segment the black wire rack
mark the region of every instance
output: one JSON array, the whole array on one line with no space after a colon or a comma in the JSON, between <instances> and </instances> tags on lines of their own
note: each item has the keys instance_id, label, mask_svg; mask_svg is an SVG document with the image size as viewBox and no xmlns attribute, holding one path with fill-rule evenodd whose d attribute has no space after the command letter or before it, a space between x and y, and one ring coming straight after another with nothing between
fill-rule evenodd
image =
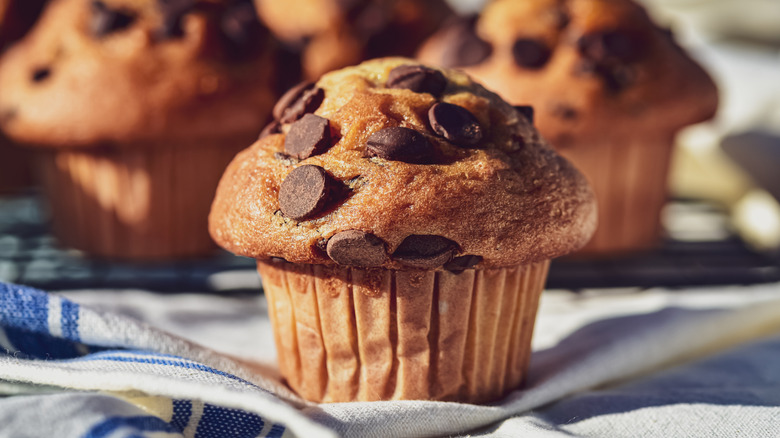
<instances>
[{"instance_id":1,"label":"black wire rack","mask_svg":"<svg viewBox=\"0 0 780 438\"><path fill-rule=\"evenodd\" d=\"M22 284L47 290L106 289L137 288L161 292L256 293L260 290L260 282L255 273L255 261L219 251L209 258L170 263L138 264L110 262L88 258L76 251L60 248L50 234L45 212L36 193L32 192L20 196L0 197L0 280ZM646 253L599 260L558 259L553 262L546 287L577 290L599 288L632 287L640 288L661 287L675 288L710 285L754 284L780 281L780 257L774 253L758 252L751 249L736 235L726 230L711 238L698 237L694 239L679 235L663 240L657 249ZM677 204L676 215L692 209L716 219L725 213L715 208L688 201Z\"/></svg>"}]
</instances>

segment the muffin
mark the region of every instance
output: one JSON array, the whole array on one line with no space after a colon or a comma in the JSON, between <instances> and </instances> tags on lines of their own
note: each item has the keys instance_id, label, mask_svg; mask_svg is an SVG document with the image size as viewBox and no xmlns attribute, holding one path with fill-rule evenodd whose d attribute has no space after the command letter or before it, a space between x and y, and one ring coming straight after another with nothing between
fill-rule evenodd
<instances>
[{"instance_id":1,"label":"muffin","mask_svg":"<svg viewBox=\"0 0 780 438\"><path fill-rule=\"evenodd\" d=\"M712 118L717 106L717 90L707 73L675 43L669 31L657 27L639 5L627 0L495 0L489 4L478 18L464 19L431 38L421 49L418 57L425 62L460 68L512 103L532 105L536 110L536 123L540 132L564 156L572 161L588 178L598 198L600 227L581 254L607 255L650 248L657 243L660 232L660 212L667 195L667 173L675 135L682 127Z\"/></svg>"},{"instance_id":2,"label":"muffin","mask_svg":"<svg viewBox=\"0 0 780 438\"><path fill-rule=\"evenodd\" d=\"M234 154L256 139L273 105L273 74L267 36L250 1L57 0L50 3L36 27L0 60L0 123L8 136L40 150L40 167L53 214L53 230L62 243L101 257L136 260L166 259L206 254L216 248L207 233L207 214L219 178Z\"/></svg>"},{"instance_id":3,"label":"muffin","mask_svg":"<svg viewBox=\"0 0 780 438\"><path fill-rule=\"evenodd\" d=\"M384 58L336 71L291 90L275 107L276 120L261 139L236 157L221 180L209 219L210 234L223 248L257 260L273 323L281 373L291 387L306 399L318 402L418 399L484 402L500 398L522 382L528 361L537 301L543 288L550 259L575 250L584 245L595 227L595 200L583 177L540 138L522 108L517 110L455 70L435 70L403 58Z\"/></svg>"},{"instance_id":4,"label":"muffin","mask_svg":"<svg viewBox=\"0 0 780 438\"><path fill-rule=\"evenodd\" d=\"M34 23L39 15L44 3L44 0L0 0L0 54L15 41L22 37ZM32 184L31 159L29 152L17 147L0 131L0 193L14 193ZM0 89L0 94L4 93Z\"/></svg>"},{"instance_id":5,"label":"muffin","mask_svg":"<svg viewBox=\"0 0 780 438\"><path fill-rule=\"evenodd\" d=\"M433 33L452 12L445 0L429 0L423 1L405 0L255 0L260 16L275 36L287 47L288 55L283 62L290 71L288 78L301 74L307 79L312 80L331 70L355 64L366 59L390 55L407 56L413 55L422 41Z\"/></svg>"}]
</instances>

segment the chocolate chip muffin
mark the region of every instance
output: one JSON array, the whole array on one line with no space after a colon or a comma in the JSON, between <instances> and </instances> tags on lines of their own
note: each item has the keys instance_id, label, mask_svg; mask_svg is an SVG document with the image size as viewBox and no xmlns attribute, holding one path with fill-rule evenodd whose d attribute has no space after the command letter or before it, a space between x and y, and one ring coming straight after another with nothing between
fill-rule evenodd
<instances>
[{"instance_id":1,"label":"chocolate chip muffin","mask_svg":"<svg viewBox=\"0 0 780 438\"><path fill-rule=\"evenodd\" d=\"M480 16L462 20L433 37L420 49L419 58L426 62L460 68L513 103L534 105L538 129L559 152L581 169L593 186L599 202L599 228L583 253L606 255L649 248L657 242L660 229L659 213L666 200L666 176L675 134L685 126L712 118L717 106L717 91L712 79L674 41L670 32L655 25L642 7L628 0L495 0L486 7Z\"/></svg>"},{"instance_id":2,"label":"chocolate chip muffin","mask_svg":"<svg viewBox=\"0 0 780 438\"><path fill-rule=\"evenodd\" d=\"M527 117L527 108L514 108L455 70L436 70L403 58L384 58L329 73L315 83L304 83L284 95L274 108L275 121L263 132L265 136L235 158L220 182L210 216L210 233L221 246L235 253L257 259L275 330L281 370L289 385L307 399L320 402L364 400L423 399L480 402L497 399L521 383L527 365L535 313L550 259L571 252L584 245L595 227L595 200L583 177L543 142Z\"/></svg>"},{"instance_id":3,"label":"chocolate chip muffin","mask_svg":"<svg viewBox=\"0 0 780 438\"><path fill-rule=\"evenodd\" d=\"M422 41L431 35L452 13L445 0L286 0L254 0L263 20L279 40L283 41L289 53L283 62L289 71L287 77L295 77L298 69L308 79L315 79L328 71L354 64L366 59L391 55L412 56Z\"/></svg>"},{"instance_id":4,"label":"chocolate chip muffin","mask_svg":"<svg viewBox=\"0 0 780 438\"><path fill-rule=\"evenodd\" d=\"M209 206L220 175L231 158L257 136L270 113L274 99L269 36L258 19L251 1L164 0L57 0L50 3L37 26L0 61L0 123L10 137L41 150L44 181L52 208L55 233L64 243L99 256L130 259L174 258L207 253L215 248L206 230Z\"/></svg>"},{"instance_id":5,"label":"chocolate chip muffin","mask_svg":"<svg viewBox=\"0 0 780 438\"><path fill-rule=\"evenodd\" d=\"M0 55L8 47L26 33L38 17L45 2L41 0L0 0ZM30 153L14 144L0 131L0 193L14 193L33 184L31 158ZM1 95L5 90L0 90Z\"/></svg>"}]
</instances>

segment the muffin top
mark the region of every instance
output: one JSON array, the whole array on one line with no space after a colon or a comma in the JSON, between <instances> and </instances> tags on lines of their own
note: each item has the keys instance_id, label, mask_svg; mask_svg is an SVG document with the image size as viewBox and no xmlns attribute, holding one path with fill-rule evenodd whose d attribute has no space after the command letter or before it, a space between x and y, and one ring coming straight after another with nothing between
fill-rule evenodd
<instances>
[{"instance_id":1,"label":"muffin top","mask_svg":"<svg viewBox=\"0 0 780 438\"><path fill-rule=\"evenodd\" d=\"M267 31L260 23L251 0L53 0L30 33L6 53L0 62L0 126L12 137L24 143L74 147L98 144L133 144L153 140L157 142L203 140L256 132L262 127L273 103L271 59Z\"/></svg>"},{"instance_id":2,"label":"muffin top","mask_svg":"<svg viewBox=\"0 0 780 438\"><path fill-rule=\"evenodd\" d=\"M365 59L391 55L412 56L417 49L420 42L432 34L452 12L444 0L255 0L261 18L277 38L285 42L292 51L300 53L300 67L305 78L314 79L329 71L358 63Z\"/></svg>"},{"instance_id":3,"label":"muffin top","mask_svg":"<svg viewBox=\"0 0 780 438\"><path fill-rule=\"evenodd\" d=\"M259 259L281 258L294 263L325 264L396 269L461 269L511 266L545 260L583 247L595 228L596 214L593 194L581 174L549 147L533 128L531 108L514 108L458 71L430 69L405 58L384 58L329 73L315 83L305 83L290 90L274 107L275 121L265 129L261 139L233 159L220 183L209 219L211 236L223 247L235 253Z\"/></svg>"},{"instance_id":4,"label":"muffin top","mask_svg":"<svg viewBox=\"0 0 780 438\"><path fill-rule=\"evenodd\" d=\"M669 135L684 126L711 118L717 108L717 91L712 79L674 41L670 32L655 26L642 7L628 0L493 0L480 16L464 19L443 30L424 45L419 54L420 60L449 67L459 67L514 104L532 104L537 111L537 121L540 131L556 147L575 141L581 143L608 135Z\"/></svg>"}]
</instances>

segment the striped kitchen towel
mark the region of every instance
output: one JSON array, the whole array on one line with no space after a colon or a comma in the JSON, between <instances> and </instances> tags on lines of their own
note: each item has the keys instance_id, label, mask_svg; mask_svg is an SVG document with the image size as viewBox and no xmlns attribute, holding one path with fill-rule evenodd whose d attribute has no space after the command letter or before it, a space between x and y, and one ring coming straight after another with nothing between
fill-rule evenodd
<instances>
[{"instance_id":1,"label":"striped kitchen towel","mask_svg":"<svg viewBox=\"0 0 780 438\"><path fill-rule=\"evenodd\" d=\"M0 409L0 436L155 436L159 433L204 437L280 437L284 435L329 437L336 434L300 414L301 401L277 382L252 371L250 366L155 329L140 322L114 315L98 313L63 298L30 288L0 282L0 347L7 353L0 356L0 393L18 395ZM39 397L41 393L59 392L53 397ZM30 410L12 409L30 403Z\"/></svg>"},{"instance_id":2,"label":"striped kitchen towel","mask_svg":"<svg viewBox=\"0 0 780 438\"><path fill-rule=\"evenodd\" d=\"M544 293L538 318L528 384L497 403L482 405L421 401L317 404L305 403L287 389L270 369L256 360L273 359L272 343L240 348L257 329L247 318L268 320L263 305L252 308L237 298L206 295L168 296L141 291L84 291L68 294L84 305L33 289L0 283L0 378L0 414L0 437L321 437L526 436L559 437L582 436L641 437L780 436L780 401L774 388L780 387L780 337L780 284L712 289L582 294L558 291ZM225 353L220 353L149 325L160 325ZM117 301L132 318L101 309L118 308ZM719 353L742 342L748 347L724 354ZM226 312L226 319L212 318L221 311ZM662 371L687 360L688 365Z\"/></svg>"}]
</instances>

